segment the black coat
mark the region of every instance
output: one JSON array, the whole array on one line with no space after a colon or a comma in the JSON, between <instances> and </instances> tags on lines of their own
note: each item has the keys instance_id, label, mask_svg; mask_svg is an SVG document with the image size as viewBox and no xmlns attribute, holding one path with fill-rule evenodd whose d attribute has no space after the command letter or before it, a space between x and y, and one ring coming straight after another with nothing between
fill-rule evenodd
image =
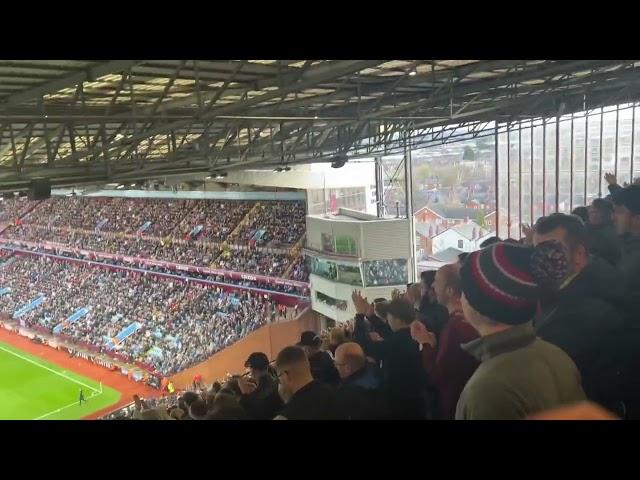
<instances>
[{"instance_id":1,"label":"black coat","mask_svg":"<svg viewBox=\"0 0 640 480\"><path fill-rule=\"evenodd\" d=\"M240 404L245 410L249 418L260 420L270 420L274 418L283 407L283 403L279 395L277 382L268 374L260 378L256 390L252 393L240 396Z\"/></svg>"},{"instance_id":2,"label":"black coat","mask_svg":"<svg viewBox=\"0 0 640 480\"><path fill-rule=\"evenodd\" d=\"M613 225L604 225L598 226L590 225L587 227L588 247L590 253L601 258L616 267L620 262L621 256L621 246Z\"/></svg>"},{"instance_id":3,"label":"black coat","mask_svg":"<svg viewBox=\"0 0 640 480\"><path fill-rule=\"evenodd\" d=\"M533 322L538 336L562 349L573 359L581 374L584 390L589 398L600 403L610 403L616 389L614 384L620 377L620 372L629 365L629 356L634 349L632 339L635 335L628 312L629 308L629 300L618 271L602 259L592 257L588 266L552 299L542 305L541 312Z\"/></svg>"},{"instance_id":4,"label":"black coat","mask_svg":"<svg viewBox=\"0 0 640 480\"><path fill-rule=\"evenodd\" d=\"M429 411L430 390L427 381L427 375L423 368L421 355L418 344L411 338L410 329L406 328L394 332L382 341L376 342L370 340L368 327L365 323L364 317L357 315L355 323L354 338L362 347L366 355L372 357L381 362L382 386L390 417L400 419L425 419Z\"/></svg>"},{"instance_id":5,"label":"black coat","mask_svg":"<svg viewBox=\"0 0 640 480\"><path fill-rule=\"evenodd\" d=\"M314 380L295 393L285 405L280 415L289 420L333 420L346 418L341 413L337 402L335 389L330 386Z\"/></svg>"},{"instance_id":6,"label":"black coat","mask_svg":"<svg viewBox=\"0 0 640 480\"><path fill-rule=\"evenodd\" d=\"M428 330L434 333L438 340L442 331L448 320L449 313L446 307L437 303L438 302L431 303L426 295L421 300L419 308L419 318L426 326Z\"/></svg>"},{"instance_id":7,"label":"black coat","mask_svg":"<svg viewBox=\"0 0 640 480\"><path fill-rule=\"evenodd\" d=\"M342 380L337 390L337 399L341 413L348 419L353 420L373 420L386 418L386 409L384 405L384 400L380 386L380 381L377 377L377 373L373 367L369 364L364 367L350 376Z\"/></svg>"},{"instance_id":8,"label":"black coat","mask_svg":"<svg viewBox=\"0 0 640 480\"><path fill-rule=\"evenodd\" d=\"M331 357L327 352L319 351L309 357L309 361L312 375L314 379L327 384L335 386L340 382L340 377L338 372Z\"/></svg>"}]
</instances>

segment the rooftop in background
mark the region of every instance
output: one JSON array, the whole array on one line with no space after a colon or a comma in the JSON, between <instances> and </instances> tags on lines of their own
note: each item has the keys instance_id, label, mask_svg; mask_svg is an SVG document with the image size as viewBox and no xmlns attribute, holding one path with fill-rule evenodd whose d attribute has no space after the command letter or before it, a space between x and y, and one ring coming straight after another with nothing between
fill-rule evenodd
<instances>
[{"instance_id":1,"label":"rooftop in background","mask_svg":"<svg viewBox=\"0 0 640 480\"><path fill-rule=\"evenodd\" d=\"M54 177L54 187L151 179L177 174L203 173L317 162L342 162L346 156L370 156L377 152L398 153L402 146L401 132L408 131L414 147L424 141L445 140L443 125L469 125L470 132L483 122L550 116L599 107L624 98L630 101L640 98L640 62L633 60L171 60L0 60L0 180L6 190L25 188L30 178Z\"/></svg>"},{"instance_id":2,"label":"rooftop in background","mask_svg":"<svg viewBox=\"0 0 640 480\"><path fill-rule=\"evenodd\" d=\"M458 260L458 255L464 252L452 247L450 247L435 254L429 255L428 259L434 260L440 262L446 263L450 263L454 262Z\"/></svg>"},{"instance_id":3,"label":"rooftop in background","mask_svg":"<svg viewBox=\"0 0 640 480\"><path fill-rule=\"evenodd\" d=\"M442 204L430 204L419 210L428 209L444 219L456 220L475 219L479 213L484 211L485 217L493 213L493 210L489 212L480 208L476 209L457 206L450 206Z\"/></svg>"}]
</instances>

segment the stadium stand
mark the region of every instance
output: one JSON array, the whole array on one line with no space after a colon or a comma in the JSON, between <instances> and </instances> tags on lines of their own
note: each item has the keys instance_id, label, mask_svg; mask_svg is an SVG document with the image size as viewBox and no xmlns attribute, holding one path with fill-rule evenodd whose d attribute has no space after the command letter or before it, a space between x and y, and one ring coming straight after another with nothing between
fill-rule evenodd
<instances>
[{"instance_id":1,"label":"stadium stand","mask_svg":"<svg viewBox=\"0 0 640 480\"><path fill-rule=\"evenodd\" d=\"M80 343L93 345L103 350L112 349L132 362L143 362L162 375L169 375L207 358L265 323L279 306L268 297L251 292L241 293L230 293L184 281L166 281L161 278L134 272L123 272L53 260L44 256L21 256L13 263L4 267L2 273L2 288L10 288L10 293L0 296L0 310L11 313L25 326L39 326ZM127 334L112 342L122 332ZM139 325L127 331L133 325Z\"/></svg>"},{"instance_id":2,"label":"stadium stand","mask_svg":"<svg viewBox=\"0 0 640 480\"><path fill-rule=\"evenodd\" d=\"M103 197L53 197L40 203L14 201L10 203L5 218L22 211L23 216L1 234L3 239L16 241L51 242L88 250L148 258L189 265L209 267L276 277L282 276L291 264L299 260L299 255L293 255L291 248L304 235L305 223L304 203L298 202L262 202L228 201L136 199ZM308 275L298 267L295 271L297 281L308 281ZM283 247L276 251L267 247Z\"/></svg>"}]
</instances>

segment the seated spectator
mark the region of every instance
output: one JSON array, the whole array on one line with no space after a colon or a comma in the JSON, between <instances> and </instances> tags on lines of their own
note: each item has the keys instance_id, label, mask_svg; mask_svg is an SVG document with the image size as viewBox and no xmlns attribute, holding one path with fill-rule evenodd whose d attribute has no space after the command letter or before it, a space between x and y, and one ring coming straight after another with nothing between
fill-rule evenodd
<instances>
[{"instance_id":1,"label":"seated spectator","mask_svg":"<svg viewBox=\"0 0 640 480\"><path fill-rule=\"evenodd\" d=\"M195 392L187 391L179 398L178 403L178 407L182 410L188 414L190 410L190 406L199 399L198 395ZM191 419L190 417L187 418Z\"/></svg>"},{"instance_id":2,"label":"seated spectator","mask_svg":"<svg viewBox=\"0 0 640 480\"><path fill-rule=\"evenodd\" d=\"M362 347L366 355L382 363L381 372L385 399L389 407L389 414L391 419L424 419L432 413L429 403L429 387L426 374L423 368L419 346L411 337L410 326L415 319L415 310L408 300L397 298L387 303L375 305L381 315L386 318L392 334L383 339L378 336L370 336L370 327L365 323L364 314L369 309L369 304L358 292L354 292L353 298L358 315L355 321L354 338Z\"/></svg>"},{"instance_id":3,"label":"seated spectator","mask_svg":"<svg viewBox=\"0 0 640 480\"><path fill-rule=\"evenodd\" d=\"M175 419L168 415L165 408L161 406L153 409L146 400L141 399L137 394L133 396L135 408L132 418L138 420L171 420Z\"/></svg>"},{"instance_id":4,"label":"seated spectator","mask_svg":"<svg viewBox=\"0 0 640 480\"><path fill-rule=\"evenodd\" d=\"M306 354L301 347L291 346L283 349L277 356L275 365L279 382L279 392L285 403L283 410L275 419L282 420L328 420L344 418L339 412L334 390L329 386L313 379L309 362Z\"/></svg>"},{"instance_id":5,"label":"seated spectator","mask_svg":"<svg viewBox=\"0 0 640 480\"><path fill-rule=\"evenodd\" d=\"M339 372L341 379L337 392L337 396L341 411L347 419L354 419L359 420L384 418L384 411L379 393L380 387L380 381L371 365L367 362L363 349L355 342L346 342L337 347L335 365Z\"/></svg>"},{"instance_id":6,"label":"seated spectator","mask_svg":"<svg viewBox=\"0 0 640 480\"><path fill-rule=\"evenodd\" d=\"M470 342L478 337L476 330L466 321L462 310L461 295L460 267L456 264L442 266L436 273L434 287L438 303L448 308L449 318L445 325L439 340L421 322L414 322L411 328L412 338L422 346L422 356L425 369L438 394L438 418L454 420L458 400L465 385L478 366L477 360L461 348L462 344Z\"/></svg>"},{"instance_id":7,"label":"seated spectator","mask_svg":"<svg viewBox=\"0 0 640 480\"><path fill-rule=\"evenodd\" d=\"M206 401L200 398L198 398L190 404L189 409L189 417L193 420L206 420L208 415L208 410Z\"/></svg>"},{"instance_id":8,"label":"seated spectator","mask_svg":"<svg viewBox=\"0 0 640 480\"><path fill-rule=\"evenodd\" d=\"M250 355L245 363L245 367L249 370L250 380L243 376L237 381L242 394L239 400L240 404L246 412L249 418L261 420L270 420L274 418L282 408L283 404L281 399L278 394L278 385L274 378L269 374L269 362L266 354L259 352L255 352Z\"/></svg>"},{"instance_id":9,"label":"seated spectator","mask_svg":"<svg viewBox=\"0 0 640 480\"><path fill-rule=\"evenodd\" d=\"M587 250L587 238L585 226L576 216L554 213L547 217L543 217L536 222L533 240L535 245L551 240L562 243L566 249L568 264L566 274L555 290L554 294L541 299L541 309L533 324L539 337L561 348L572 358L581 373L583 385L589 398L600 403L615 401L609 397L614 391L612 383L621 361L619 357L623 352L618 344L629 324L629 319L625 310L629 304L620 275L611 265L598 257L589 257Z\"/></svg>"},{"instance_id":10,"label":"seated spectator","mask_svg":"<svg viewBox=\"0 0 640 480\"><path fill-rule=\"evenodd\" d=\"M312 373L314 379L330 385L337 385L339 382L339 375L334 365L331 357L327 352L320 350L321 340L313 331L306 331L301 334L300 342L296 344L304 350L308 357Z\"/></svg>"},{"instance_id":11,"label":"seated spectator","mask_svg":"<svg viewBox=\"0 0 640 480\"><path fill-rule=\"evenodd\" d=\"M207 419L212 420L245 420L249 418L241 405L237 396L224 393L217 394L213 403L213 408L209 411Z\"/></svg>"},{"instance_id":12,"label":"seated spectator","mask_svg":"<svg viewBox=\"0 0 640 480\"><path fill-rule=\"evenodd\" d=\"M478 331L480 338L464 345L464 349L476 357L481 363L466 385L460 397L456 411L456 419L475 420L521 419L531 414L566 404L584 400L585 396L580 383L580 374L570 357L558 348L536 337L530 322L536 311L539 292L531 267L534 250L528 247L500 243L472 253L461 269L462 295L461 301L465 319ZM553 265L555 257L549 255L548 262Z\"/></svg>"}]
</instances>

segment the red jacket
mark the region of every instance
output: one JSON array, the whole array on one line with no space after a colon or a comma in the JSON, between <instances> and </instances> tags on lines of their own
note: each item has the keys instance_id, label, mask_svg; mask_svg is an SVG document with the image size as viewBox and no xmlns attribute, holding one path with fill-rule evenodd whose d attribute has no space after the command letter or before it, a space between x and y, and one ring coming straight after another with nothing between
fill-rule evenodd
<instances>
[{"instance_id":1,"label":"red jacket","mask_svg":"<svg viewBox=\"0 0 640 480\"><path fill-rule=\"evenodd\" d=\"M480 363L459 346L478 338L478 333L470 324L466 322L461 311L453 311L450 316L441 333L436 350L429 344L422 345L422 352L423 364L431 383L438 392L440 407L440 419L454 419L457 402L464 387Z\"/></svg>"}]
</instances>

